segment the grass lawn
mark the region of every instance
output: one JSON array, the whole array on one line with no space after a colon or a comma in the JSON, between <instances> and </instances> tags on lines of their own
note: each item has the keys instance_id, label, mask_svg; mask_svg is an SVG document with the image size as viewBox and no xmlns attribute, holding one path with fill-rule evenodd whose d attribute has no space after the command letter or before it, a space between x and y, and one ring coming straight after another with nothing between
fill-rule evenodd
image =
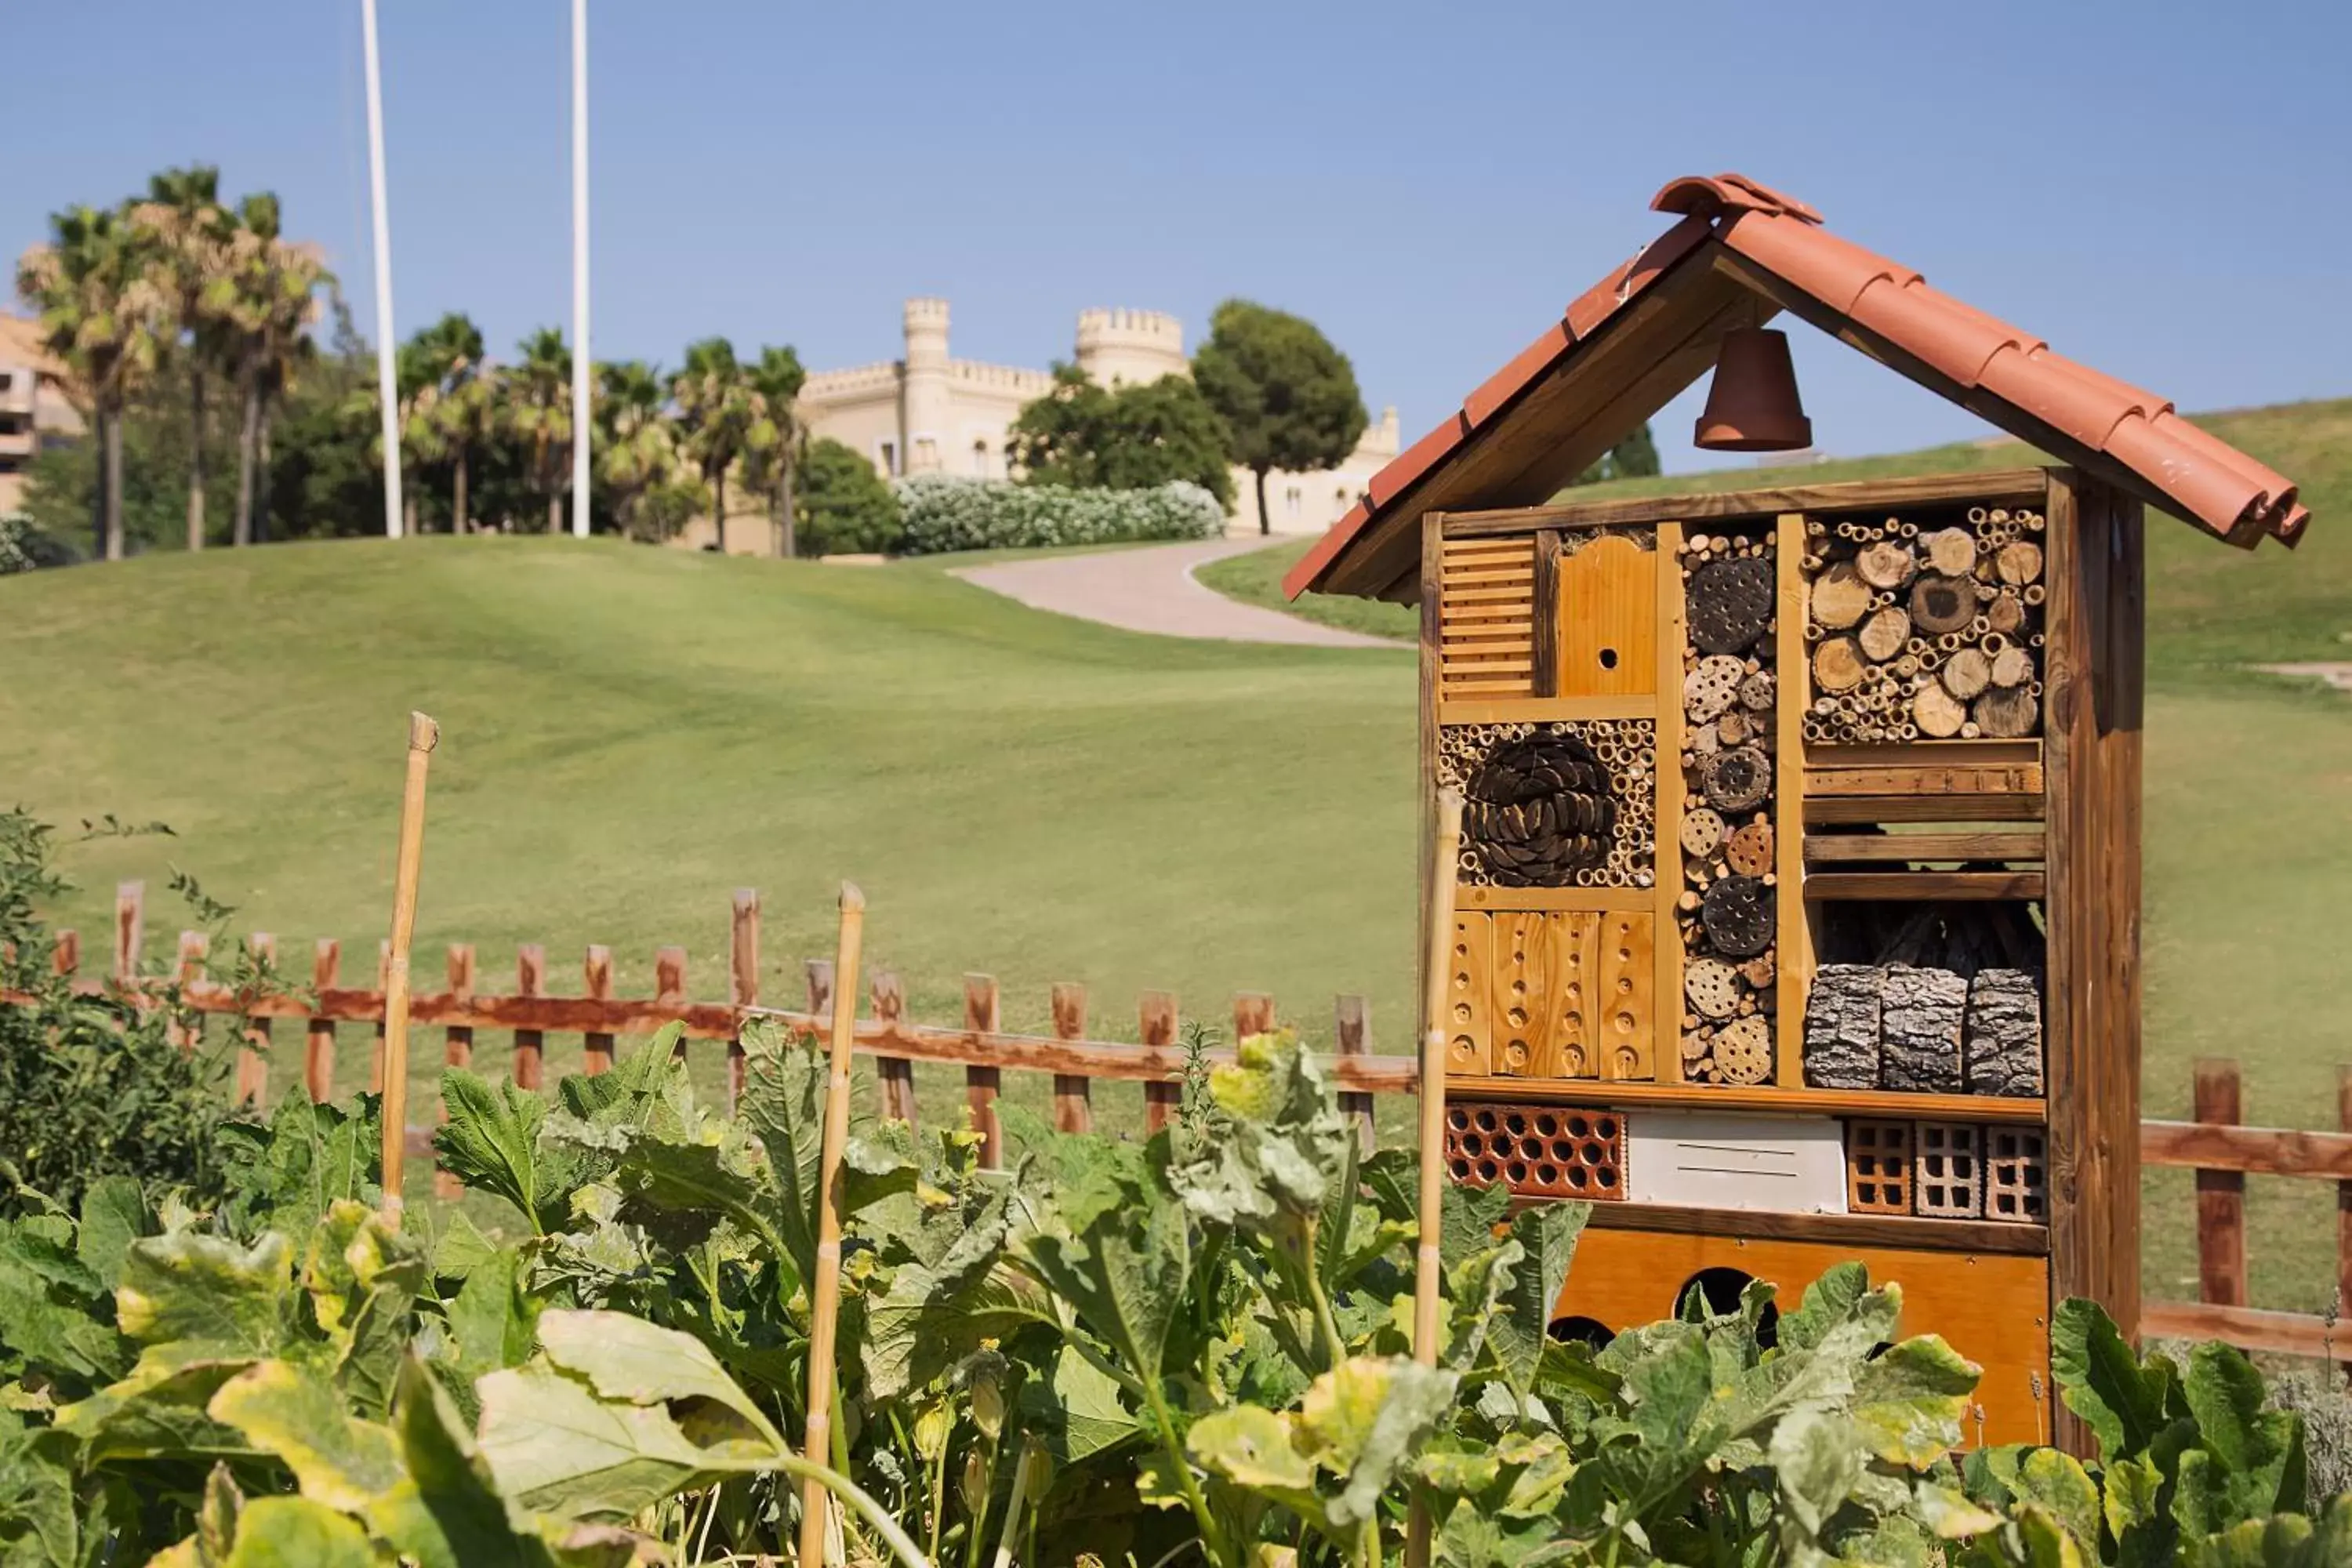
<instances>
[{"instance_id":1,"label":"grass lawn","mask_svg":"<svg viewBox=\"0 0 2352 1568\"><path fill-rule=\"evenodd\" d=\"M404 712L420 706L442 720L418 936L428 984L443 942L475 942L486 987L508 980L518 942L545 942L555 989L576 992L581 947L611 944L624 993L647 992L656 946L687 944L692 994L723 995L729 891L756 886L764 900L763 994L797 999L802 959L829 951L834 883L853 876L869 894L869 954L905 975L916 1017L957 1019L965 970L996 973L1011 1026L1043 1030L1052 981L1088 983L1096 1033L1130 1038L1139 989L1175 989L1190 1016L1221 1020L1235 988L1269 989L1313 1037L1327 1037L1334 992L1369 994L1380 1047L1411 1045L1413 655L1397 652L1176 642L1035 613L948 576L940 563L835 568L565 541L436 538L281 546L0 579L4 794L63 824L104 813L173 823L180 837L77 845L67 867L85 887L62 913L102 961L113 881L149 879L151 962L163 963L181 915L163 886L173 863L240 908L237 928L275 931L299 974L312 937L336 935L362 977L385 924ZM2352 865L2352 701L2244 672L2245 662L2352 658L2352 402L2218 417L2207 423L2303 479L2318 519L2303 551L2247 556L2151 519L2151 679L2147 742L2147 1108L2180 1113L2196 1055L2240 1057L2253 1121L2329 1125L2336 1062L2352 1058L2337 905ZM2257 1301L2284 1308L2324 1305L2333 1261L2326 1185L2253 1179L2252 1253ZM2148 1286L2178 1297L2193 1273L2187 1180L2150 1180ZM2021 457L1969 447L1874 464L1893 472ZM953 1107L958 1074L919 1072L924 1106ZM1133 1116L1133 1089L1106 1085L1097 1111L1108 1125ZM365 1033L345 1031L345 1086L365 1074ZM553 1037L551 1068L577 1063L578 1039ZM1756 483L1748 469L1674 485ZM502 1064L507 1042L485 1037L480 1058ZM1288 563L1248 556L1269 584Z\"/></svg>"},{"instance_id":2,"label":"grass lawn","mask_svg":"<svg viewBox=\"0 0 2352 1568\"><path fill-rule=\"evenodd\" d=\"M1413 641L1418 636L1418 610L1413 607L1345 595L1306 594L1294 602L1286 598L1282 590L1282 577L1317 542L1312 537L1280 540L1263 549L1211 562L1195 569L1194 575L1202 584L1231 598L1262 607L1286 612L1317 623L1355 632Z\"/></svg>"}]
</instances>

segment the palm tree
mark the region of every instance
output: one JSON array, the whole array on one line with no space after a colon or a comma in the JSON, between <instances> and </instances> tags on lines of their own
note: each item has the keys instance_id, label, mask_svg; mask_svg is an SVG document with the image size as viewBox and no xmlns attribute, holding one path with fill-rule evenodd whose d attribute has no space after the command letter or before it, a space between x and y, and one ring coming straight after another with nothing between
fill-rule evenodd
<instances>
[{"instance_id":1,"label":"palm tree","mask_svg":"<svg viewBox=\"0 0 2352 1568\"><path fill-rule=\"evenodd\" d=\"M257 465L267 446L270 415L301 364L316 351L306 331L320 313L317 289L334 281L315 246L285 241L280 233L280 205L273 194L264 192L244 197L238 210L238 226L231 240L234 284L228 315L236 335L238 382L243 403L237 498L233 540L239 546L254 542L253 510Z\"/></svg>"},{"instance_id":2,"label":"palm tree","mask_svg":"<svg viewBox=\"0 0 2352 1568\"><path fill-rule=\"evenodd\" d=\"M89 409L98 433L103 466L98 530L100 551L107 561L121 560L125 549L121 438L121 414L131 395L153 375L171 329L171 302L154 284L142 241L121 214L78 205L51 216L51 240L27 248L18 262L16 283L21 300L39 314L43 348L68 368L70 390Z\"/></svg>"},{"instance_id":3,"label":"palm tree","mask_svg":"<svg viewBox=\"0 0 2352 1568\"><path fill-rule=\"evenodd\" d=\"M147 197L130 205L129 222L144 241L156 284L170 300L188 354L191 435L186 548L199 552L205 545L206 486L206 388L209 370L231 358L228 314L233 287L229 242L235 220L219 201L217 167L195 165L151 175Z\"/></svg>"},{"instance_id":4,"label":"palm tree","mask_svg":"<svg viewBox=\"0 0 2352 1568\"><path fill-rule=\"evenodd\" d=\"M430 384L404 424L404 440L425 456L448 461L452 468L452 531L471 532L469 500L470 458L494 437L498 407L480 331L466 314L452 311L411 339L420 373L430 377Z\"/></svg>"},{"instance_id":5,"label":"palm tree","mask_svg":"<svg viewBox=\"0 0 2352 1568\"><path fill-rule=\"evenodd\" d=\"M507 424L530 447L529 466L533 486L545 496L550 534L563 531L562 501L569 481L572 434L571 399L572 356L560 328L541 328L519 344L520 361L506 376Z\"/></svg>"},{"instance_id":6,"label":"palm tree","mask_svg":"<svg viewBox=\"0 0 2352 1568\"><path fill-rule=\"evenodd\" d=\"M709 337L688 347L684 367L672 377L671 387L687 454L712 491L718 546L723 554L726 548L726 471L742 448L754 415L752 395L730 342L724 337Z\"/></svg>"},{"instance_id":7,"label":"palm tree","mask_svg":"<svg viewBox=\"0 0 2352 1568\"><path fill-rule=\"evenodd\" d=\"M598 387L594 451L597 476L605 486L616 521L630 537L640 537L640 502L651 490L675 483L681 463L676 430L666 416L664 385L657 372L639 360L597 365Z\"/></svg>"},{"instance_id":8,"label":"palm tree","mask_svg":"<svg viewBox=\"0 0 2352 1568\"><path fill-rule=\"evenodd\" d=\"M780 553L787 559L796 555L796 527L793 483L801 431L796 421L794 402L805 380L805 372L792 346L762 348L759 361L745 373L753 401L754 417L745 439L746 483L768 494L780 527Z\"/></svg>"}]
</instances>

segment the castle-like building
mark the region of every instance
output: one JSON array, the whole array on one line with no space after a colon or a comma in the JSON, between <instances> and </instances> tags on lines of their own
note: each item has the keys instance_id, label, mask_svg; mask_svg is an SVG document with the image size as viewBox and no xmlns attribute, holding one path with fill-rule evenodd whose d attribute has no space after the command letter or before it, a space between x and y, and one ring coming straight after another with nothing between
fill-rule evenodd
<instances>
[{"instance_id":1,"label":"castle-like building","mask_svg":"<svg viewBox=\"0 0 2352 1568\"><path fill-rule=\"evenodd\" d=\"M904 356L895 361L810 374L798 399L799 418L813 437L831 437L863 454L886 478L929 472L994 478L1008 478L1007 431L1024 405L1052 391L1052 373L954 358L950 353L948 302L918 298L904 304ZM1093 309L1078 315L1073 363L1103 385L1147 384L1171 374L1190 376L1181 321L1158 311ZM1398 413L1391 406L1370 424L1349 458L1337 468L1313 474L1270 474L1266 488L1273 532L1320 533L1352 504L1372 476L1399 452ZM1254 486L1246 470L1235 470L1237 510L1228 531L1255 533L1259 526Z\"/></svg>"}]
</instances>

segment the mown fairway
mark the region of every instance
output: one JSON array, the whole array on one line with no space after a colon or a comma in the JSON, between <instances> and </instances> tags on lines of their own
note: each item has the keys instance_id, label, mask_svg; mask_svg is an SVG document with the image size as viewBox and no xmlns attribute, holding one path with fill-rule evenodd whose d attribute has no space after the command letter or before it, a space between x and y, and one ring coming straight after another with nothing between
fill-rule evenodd
<instances>
[{"instance_id":1,"label":"mown fairway","mask_svg":"<svg viewBox=\"0 0 2352 1568\"><path fill-rule=\"evenodd\" d=\"M723 995L728 895L738 885L763 893L767 994L797 998L801 961L829 947L833 883L854 876L869 893L871 953L905 974L916 1016L956 1019L964 970L998 974L1011 1026L1042 1028L1052 980L1090 984L1097 1033L1132 1037L1135 992L1161 985L1213 1021L1235 988L1270 989L1313 1036L1325 1036L1334 991L1368 993L1381 1046L1407 1047L1412 890L1412 653L1232 647L1134 637L1019 608L919 563L866 569L726 559L596 542L439 539L277 547L0 580L0 787L62 825L101 813L171 822L180 838L81 845L68 864L85 889L65 912L101 954L113 880L147 877L152 961L184 919L162 887L171 862L240 909L237 927L275 931L303 974L310 938L335 934L363 979L385 921L404 712L420 706L442 720L419 936L422 975L437 976L439 943L475 941L486 986L509 977L516 942L545 942L555 988L576 991L580 947L610 943L624 992L649 991L655 946L688 944L695 994ZM2243 671L2249 661L2352 658L2352 402L2214 417L2209 426L2302 479L2318 517L2302 551L2246 556L2152 518L2147 822L2147 1108L2154 1116L2186 1110L2189 1061L2200 1053L2242 1058L2252 1121L2332 1125L2336 1061L2352 1061L2341 891L2352 882L2352 700ZM2326 1300L2333 1205L2324 1184L2252 1182L2256 1300L2308 1308ZM2187 1181L2151 1181L2149 1286L2174 1296L2192 1283ZM1802 471L1806 479L2019 461L2017 449L1958 448ZM346 1031L346 1084L364 1072L364 1037ZM952 1083L925 1076L924 1102L951 1104ZM1755 483L1748 469L1662 488ZM549 1042L556 1070L577 1059L569 1038ZM1105 1089L1106 1120L1133 1092Z\"/></svg>"}]
</instances>

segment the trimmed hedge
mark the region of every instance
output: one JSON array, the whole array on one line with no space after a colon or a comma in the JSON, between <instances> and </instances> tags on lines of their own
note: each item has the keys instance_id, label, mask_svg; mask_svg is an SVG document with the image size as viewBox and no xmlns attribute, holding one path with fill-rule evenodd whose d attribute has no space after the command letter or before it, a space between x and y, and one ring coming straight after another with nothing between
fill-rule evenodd
<instances>
[{"instance_id":1,"label":"trimmed hedge","mask_svg":"<svg viewBox=\"0 0 2352 1568\"><path fill-rule=\"evenodd\" d=\"M914 555L961 551L1212 538L1223 533L1224 512L1208 490L1189 481L1173 481L1147 490L1065 487L928 474L893 481L901 514L899 534L891 546L892 554Z\"/></svg>"}]
</instances>

